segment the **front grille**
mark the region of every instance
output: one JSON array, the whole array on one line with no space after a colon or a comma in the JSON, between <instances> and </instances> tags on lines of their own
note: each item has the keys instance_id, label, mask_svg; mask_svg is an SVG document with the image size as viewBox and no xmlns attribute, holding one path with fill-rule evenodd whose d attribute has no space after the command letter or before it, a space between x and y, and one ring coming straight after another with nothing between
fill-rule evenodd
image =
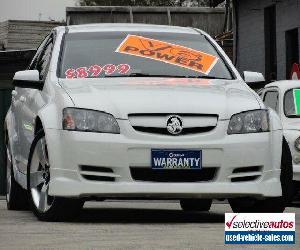
<instances>
[{"instance_id":1,"label":"front grille","mask_svg":"<svg viewBox=\"0 0 300 250\"><path fill-rule=\"evenodd\" d=\"M166 135L170 135L166 128L161 128L145 127L135 126L134 128L135 130L140 132L157 134ZM200 133L208 132L214 129L216 127L212 126L208 126L210 127L200 127L188 128L184 128L180 135L184 135Z\"/></svg>"},{"instance_id":2,"label":"front grille","mask_svg":"<svg viewBox=\"0 0 300 250\"><path fill-rule=\"evenodd\" d=\"M128 115L130 123L135 131L151 134L158 134L162 135L175 136L168 132L167 127L167 121L170 117L174 116L178 116L182 121L182 132L177 135L178 136L192 134L196 134L208 132L214 129L217 125L218 119L218 115L214 114L199 114L179 113L173 114L157 113L151 114L130 114Z\"/></svg>"},{"instance_id":3,"label":"front grille","mask_svg":"<svg viewBox=\"0 0 300 250\"><path fill-rule=\"evenodd\" d=\"M165 169L156 169L154 170L150 168L136 167L130 167L131 175L134 180L139 181L162 182L205 182L213 180L217 172L217 168L204 168L199 170L181 169L176 169L172 170L168 169L164 170Z\"/></svg>"}]
</instances>

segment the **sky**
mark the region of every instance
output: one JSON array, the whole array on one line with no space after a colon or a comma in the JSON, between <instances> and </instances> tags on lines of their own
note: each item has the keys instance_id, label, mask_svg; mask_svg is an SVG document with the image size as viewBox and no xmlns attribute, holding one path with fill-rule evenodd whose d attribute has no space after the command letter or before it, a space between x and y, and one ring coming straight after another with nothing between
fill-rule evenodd
<instances>
[{"instance_id":1,"label":"sky","mask_svg":"<svg viewBox=\"0 0 300 250\"><path fill-rule=\"evenodd\" d=\"M0 0L0 21L4 21L9 19L12 20L36 20L47 21L51 20L60 21L65 20L65 8L73 6L77 3L77 0Z\"/></svg>"}]
</instances>

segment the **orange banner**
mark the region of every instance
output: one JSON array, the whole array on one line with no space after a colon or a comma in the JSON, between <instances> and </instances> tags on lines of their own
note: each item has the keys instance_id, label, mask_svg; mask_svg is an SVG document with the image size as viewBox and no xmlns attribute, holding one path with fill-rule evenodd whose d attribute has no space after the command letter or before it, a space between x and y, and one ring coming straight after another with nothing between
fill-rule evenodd
<instances>
[{"instance_id":1,"label":"orange banner","mask_svg":"<svg viewBox=\"0 0 300 250\"><path fill-rule=\"evenodd\" d=\"M123 41L120 45L115 52L151 59L174 65L192 70L206 74L209 74L210 70L214 67L218 59L217 57L206 53L182 46L162 41L134 35L128 35Z\"/></svg>"}]
</instances>

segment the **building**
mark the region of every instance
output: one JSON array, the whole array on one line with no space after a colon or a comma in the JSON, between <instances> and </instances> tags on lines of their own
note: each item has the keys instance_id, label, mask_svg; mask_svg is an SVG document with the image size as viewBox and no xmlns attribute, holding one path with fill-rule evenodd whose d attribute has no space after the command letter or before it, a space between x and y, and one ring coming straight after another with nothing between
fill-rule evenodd
<instances>
[{"instance_id":1,"label":"building","mask_svg":"<svg viewBox=\"0 0 300 250\"><path fill-rule=\"evenodd\" d=\"M300 74L299 66L300 62L299 58L300 50L300 0L211 0L212 6L216 6L222 2L226 2L226 15L231 13L231 18L226 18L227 22L233 24L232 30L234 43L233 46L233 62L241 73L246 70L264 73L267 82L274 80L279 80L295 78Z\"/></svg>"},{"instance_id":2,"label":"building","mask_svg":"<svg viewBox=\"0 0 300 250\"><path fill-rule=\"evenodd\" d=\"M49 22L29 21L9 20L4 22L0 22L0 89L2 89L10 86L13 75L16 71L25 69L28 65L37 48L41 42L50 31L54 27L62 24L58 22Z\"/></svg>"},{"instance_id":3,"label":"building","mask_svg":"<svg viewBox=\"0 0 300 250\"><path fill-rule=\"evenodd\" d=\"M292 79L292 74L294 78L300 76L299 66L300 62L299 58L300 50L300 0L226 0L226 13L232 14L231 18L227 18L228 23L233 23L232 31L234 36L233 57L233 62L241 73L246 70L264 73L267 82L274 80ZM211 0L213 7L225 1L223 0Z\"/></svg>"},{"instance_id":4,"label":"building","mask_svg":"<svg viewBox=\"0 0 300 250\"><path fill-rule=\"evenodd\" d=\"M288 79L290 79L291 75L292 65L295 63L299 64L300 45L300 0L233 0L235 13L234 18L234 37L235 43L234 47L235 61L236 65L240 72L248 70L261 72L265 74L266 81Z\"/></svg>"}]
</instances>

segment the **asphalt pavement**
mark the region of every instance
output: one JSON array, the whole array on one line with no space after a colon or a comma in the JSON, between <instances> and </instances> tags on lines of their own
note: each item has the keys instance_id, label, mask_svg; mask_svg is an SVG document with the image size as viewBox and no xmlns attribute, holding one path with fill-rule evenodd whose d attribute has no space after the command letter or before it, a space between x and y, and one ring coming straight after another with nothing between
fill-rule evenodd
<instances>
[{"instance_id":1,"label":"asphalt pavement","mask_svg":"<svg viewBox=\"0 0 300 250\"><path fill-rule=\"evenodd\" d=\"M223 203L213 204L211 212L199 213L185 212L181 210L178 202L172 201L121 201L87 202L79 218L71 222L63 222L55 223L38 221L30 211L8 211L4 200L0 200L0 249L131 249L181 249L240 249L244 248L255 249L290 249L289 245L283 246L232 246L224 245L224 212L231 212L229 205ZM300 204L285 210L296 213L296 244L293 248L300 249L300 233L298 229L300 225Z\"/></svg>"}]
</instances>

